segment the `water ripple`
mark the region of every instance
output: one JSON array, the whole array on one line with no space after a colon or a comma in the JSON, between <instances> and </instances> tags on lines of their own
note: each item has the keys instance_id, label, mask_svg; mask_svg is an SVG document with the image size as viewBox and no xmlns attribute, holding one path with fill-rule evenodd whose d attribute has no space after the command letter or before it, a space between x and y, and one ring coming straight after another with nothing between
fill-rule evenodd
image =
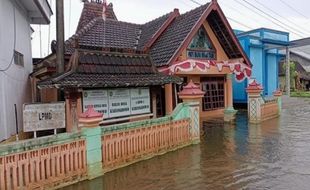
<instances>
[{"instance_id":1,"label":"water ripple","mask_svg":"<svg viewBox=\"0 0 310 190\"><path fill-rule=\"evenodd\" d=\"M235 125L225 125L222 118L220 118L204 121L202 126L204 134L200 145L191 146L156 158L141 162L135 164L106 174L103 177L90 181L83 182L64 189L71 190L93 189L118 190L168 190L233 189L246 189L263 190L267 189L286 190L296 189L301 190L309 190L310 184L310 99L299 99L293 98L289 99L284 97L283 111L280 118L267 121L259 125L250 125L247 121L247 115L244 111L238 113Z\"/></svg>"}]
</instances>

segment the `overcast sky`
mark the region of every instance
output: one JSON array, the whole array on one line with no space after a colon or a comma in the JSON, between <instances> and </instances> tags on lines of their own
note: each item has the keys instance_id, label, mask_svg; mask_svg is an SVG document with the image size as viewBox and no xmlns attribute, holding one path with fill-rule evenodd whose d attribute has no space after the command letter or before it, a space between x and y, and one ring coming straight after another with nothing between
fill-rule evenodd
<instances>
[{"instance_id":1,"label":"overcast sky","mask_svg":"<svg viewBox=\"0 0 310 190\"><path fill-rule=\"evenodd\" d=\"M247 31L253 29L264 27L289 32L291 40L310 37L310 2L306 0L218 0L219 3L233 28ZM205 0L119 0L107 0L108 3L113 3L115 13L118 19L122 21L137 23L145 23L171 11L175 8L178 8L182 14L200 5L196 3L203 4L209 2ZM52 17L50 26L42 25L41 28L41 36L40 33L40 26L36 25L32 26L35 31L32 36L32 49L34 58L47 56L50 51L50 41L56 38L55 15L55 0L47 0L51 2L51 6L54 13ZM65 39L67 39L75 33L75 32L83 5L80 0L64 0L65 12ZM48 37L50 30L50 38Z\"/></svg>"}]
</instances>

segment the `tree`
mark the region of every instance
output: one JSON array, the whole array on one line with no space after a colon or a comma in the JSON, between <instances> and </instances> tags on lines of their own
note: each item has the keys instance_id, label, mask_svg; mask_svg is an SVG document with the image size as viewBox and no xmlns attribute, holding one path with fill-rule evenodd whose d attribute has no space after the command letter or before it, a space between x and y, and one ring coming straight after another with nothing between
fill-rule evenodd
<instances>
[{"instance_id":1,"label":"tree","mask_svg":"<svg viewBox=\"0 0 310 190\"><path fill-rule=\"evenodd\" d=\"M291 89L295 90L296 86L296 80L295 80L298 75L298 72L296 70L296 64L294 62L290 61L290 81ZM286 65L288 64L284 63L283 66L284 71L286 71Z\"/></svg>"}]
</instances>

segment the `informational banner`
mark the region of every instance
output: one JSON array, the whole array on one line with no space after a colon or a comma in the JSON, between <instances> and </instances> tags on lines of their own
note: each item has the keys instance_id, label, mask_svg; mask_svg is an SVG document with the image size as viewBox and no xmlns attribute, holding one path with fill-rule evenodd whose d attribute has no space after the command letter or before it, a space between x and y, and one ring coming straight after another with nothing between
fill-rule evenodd
<instances>
[{"instance_id":1,"label":"informational banner","mask_svg":"<svg viewBox=\"0 0 310 190\"><path fill-rule=\"evenodd\" d=\"M150 113L150 97L149 88L133 88L129 89L121 88L116 89L100 90L83 90L83 111L85 111L89 105L93 105L96 110L104 114L104 118L111 118L120 117L139 114Z\"/></svg>"},{"instance_id":2,"label":"informational banner","mask_svg":"<svg viewBox=\"0 0 310 190\"><path fill-rule=\"evenodd\" d=\"M108 90L109 96L109 116L110 118L115 117L119 117L128 115L132 114L130 112L130 90L128 89L117 89L113 90Z\"/></svg>"},{"instance_id":3,"label":"informational banner","mask_svg":"<svg viewBox=\"0 0 310 190\"><path fill-rule=\"evenodd\" d=\"M149 89L147 88L137 88L135 89L131 89L131 114L138 114L149 113L150 111L150 98Z\"/></svg>"},{"instance_id":4,"label":"informational banner","mask_svg":"<svg viewBox=\"0 0 310 190\"><path fill-rule=\"evenodd\" d=\"M46 130L62 128L65 128L65 103L63 102L59 102L59 103L27 104L24 105L23 112L23 124L24 132L29 132Z\"/></svg>"},{"instance_id":5,"label":"informational banner","mask_svg":"<svg viewBox=\"0 0 310 190\"><path fill-rule=\"evenodd\" d=\"M92 105L96 111L97 111L104 114L104 115L108 117L108 91L106 90L85 90L87 91L83 91L83 111L86 111L88 107L88 106Z\"/></svg>"}]
</instances>

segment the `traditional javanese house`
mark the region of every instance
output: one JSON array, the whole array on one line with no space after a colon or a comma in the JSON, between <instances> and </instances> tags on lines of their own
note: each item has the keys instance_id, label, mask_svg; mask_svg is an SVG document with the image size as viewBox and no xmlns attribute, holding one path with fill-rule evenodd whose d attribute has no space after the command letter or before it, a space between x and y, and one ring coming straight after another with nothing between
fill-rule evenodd
<instances>
[{"instance_id":1,"label":"traditional javanese house","mask_svg":"<svg viewBox=\"0 0 310 190\"><path fill-rule=\"evenodd\" d=\"M39 89L63 89L66 94L65 98L68 103L68 115L71 109L69 101L76 98L77 112L80 113L87 105L94 104L97 110L104 112L105 118L103 122L129 120L141 115L149 118L148 112L157 117L171 113L176 105L180 100L177 94L182 90L181 77L184 85L192 81L204 91L205 95L200 101L202 118L210 115L234 112L232 98L232 78L242 81L251 75L251 64L242 49L229 24L216 0L213 1L183 14L176 9L169 13L144 24L134 24L117 20L111 4L104 8L105 3L98 1L84 2L84 6L77 29L76 34L65 42L66 48L67 68L65 73L51 77L46 66L55 66L55 55L50 55L44 60L37 64L40 69L34 72L32 76L35 82L42 79L38 84ZM135 98L139 100L135 102Z\"/></svg>"}]
</instances>

